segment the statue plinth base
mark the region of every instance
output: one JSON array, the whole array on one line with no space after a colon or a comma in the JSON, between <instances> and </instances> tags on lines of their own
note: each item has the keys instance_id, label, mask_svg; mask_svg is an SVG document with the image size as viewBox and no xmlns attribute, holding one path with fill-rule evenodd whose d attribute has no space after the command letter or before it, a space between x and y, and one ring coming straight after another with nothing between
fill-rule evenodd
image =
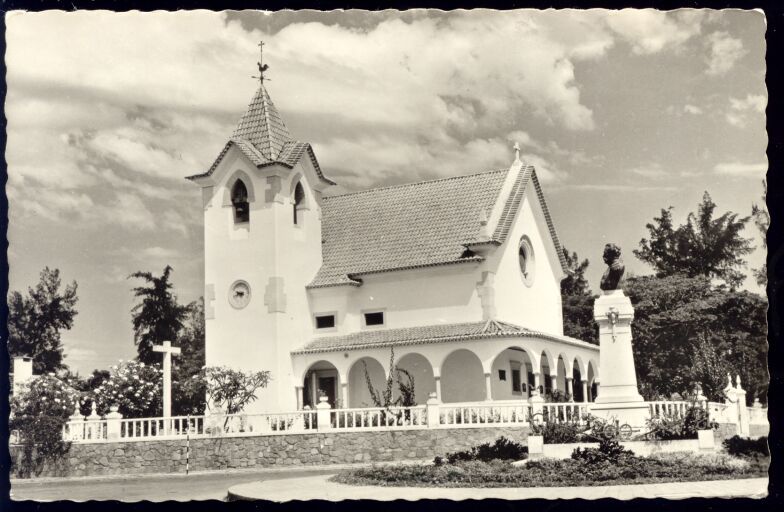
<instances>
[{"instance_id":1,"label":"statue plinth base","mask_svg":"<svg viewBox=\"0 0 784 512\"><path fill-rule=\"evenodd\" d=\"M594 318L599 326L600 348L599 382L597 397L591 407L591 413L602 418L615 418L622 424L627 423L635 427L642 426L649 415L648 408L638 390L633 356L631 326L634 315L634 309L629 298L620 290L605 291L594 303Z\"/></svg>"}]
</instances>

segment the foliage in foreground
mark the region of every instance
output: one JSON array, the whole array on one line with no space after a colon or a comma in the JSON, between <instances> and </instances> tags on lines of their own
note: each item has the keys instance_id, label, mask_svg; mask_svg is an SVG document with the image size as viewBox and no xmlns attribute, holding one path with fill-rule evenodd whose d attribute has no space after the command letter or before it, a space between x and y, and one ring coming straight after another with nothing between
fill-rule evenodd
<instances>
[{"instance_id":1,"label":"foliage in foreground","mask_svg":"<svg viewBox=\"0 0 784 512\"><path fill-rule=\"evenodd\" d=\"M648 439L665 440L696 439L698 435L698 430L713 429L718 429L718 423L709 419L708 412L695 404L687 408L683 416L673 413L667 413L647 419L646 422L649 430Z\"/></svg>"},{"instance_id":2,"label":"foliage in foreground","mask_svg":"<svg viewBox=\"0 0 784 512\"><path fill-rule=\"evenodd\" d=\"M747 439L736 435L728 439L725 439L722 444L725 451L730 455L743 457L770 456L767 436L763 436L756 439Z\"/></svg>"},{"instance_id":3,"label":"foliage in foreground","mask_svg":"<svg viewBox=\"0 0 784 512\"><path fill-rule=\"evenodd\" d=\"M553 459L529 460L525 465L514 466L504 461L459 461L454 464L376 466L345 471L333 477L332 481L356 485L450 487L514 487L612 485L642 483L748 478L765 475L766 468L722 453L713 454L671 453L645 457L622 455L616 459L591 462L582 458L561 460Z\"/></svg>"},{"instance_id":4,"label":"foliage in foreground","mask_svg":"<svg viewBox=\"0 0 784 512\"><path fill-rule=\"evenodd\" d=\"M446 454L445 458L435 456L434 465L441 465L445 462L452 464L461 461L479 461L488 462L494 460L521 460L526 458L528 454L528 447L502 436L496 440L493 444L486 443L473 447L470 449Z\"/></svg>"},{"instance_id":5,"label":"foliage in foreground","mask_svg":"<svg viewBox=\"0 0 784 512\"><path fill-rule=\"evenodd\" d=\"M11 416L9 420L9 429L18 431L22 446L22 453L20 458L14 462L13 472L22 477L29 477L39 474L47 462L52 462L61 458L68 452L70 445L62 440L62 429L68 418L79 405L79 393L53 375L44 375L27 383L11 401Z\"/></svg>"}]
</instances>

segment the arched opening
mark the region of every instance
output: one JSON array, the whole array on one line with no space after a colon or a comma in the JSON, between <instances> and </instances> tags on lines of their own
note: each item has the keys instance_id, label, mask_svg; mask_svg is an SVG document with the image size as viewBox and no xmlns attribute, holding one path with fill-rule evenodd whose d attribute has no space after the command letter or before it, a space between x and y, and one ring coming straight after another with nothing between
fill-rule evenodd
<instances>
[{"instance_id":1,"label":"arched opening","mask_svg":"<svg viewBox=\"0 0 784 512\"><path fill-rule=\"evenodd\" d=\"M485 388L483 367L478 357L472 352L466 349L460 349L451 353L445 360L441 368L441 401L447 403L481 401L485 399Z\"/></svg>"},{"instance_id":2,"label":"arched opening","mask_svg":"<svg viewBox=\"0 0 784 512\"><path fill-rule=\"evenodd\" d=\"M522 278L525 285L530 287L533 283L535 272L535 266L533 249L529 238L525 235L520 239L518 251L519 263Z\"/></svg>"},{"instance_id":3,"label":"arched opening","mask_svg":"<svg viewBox=\"0 0 784 512\"><path fill-rule=\"evenodd\" d=\"M415 401L417 405L422 405L426 404L430 394L436 391L436 387L433 370L429 361L423 355L416 353L408 353L397 361L397 367L409 373L414 380L414 389ZM396 398L400 395L399 389L395 388L394 397ZM407 383L406 376L401 374L401 378Z\"/></svg>"},{"instance_id":4,"label":"arched opening","mask_svg":"<svg viewBox=\"0 0 784 512\"><path fill-rule=\"evenodd\" d=\"M326 396L329 404L334 408L337 406L339 394L339 375L335 366L329 362L323 360L312 364L308 369L305 375L303 383L303 405L312 408L318 403L320 396Z\"/></svg>"},{"instance_id":5,"label":"arched opening","mask_svg":"<svg viewBox=\"0 0 784 512\"><path fill-rule=\"evenodd\" d=\"M296 226L301 219L299 219L298 215L298 209L304 204L305 194L304 189L302 186L301 182L298 182L295 187L293 197L294 198L293 205L293 222Z\"/></svg>"},{"instance_id":6,"label":"arched opening","mask_svg":"<svg viewBox=\"0 0 784 512\"><path fill-rule=\"evenodd\" d=\"M249 222L249 210L248 191L244 182L239 178L234 184L231 191L231 200L234 212L234 223L245 223Z\"/></svg>"},{"instance_id":7,"label":"arched opening","mask_svg":"<svg viewBox=\"0 0 784 512\"><path fill-rule=\"evenodd\" d=\"M595 380L597 376L592 362L589 360L587 372L588 388L588 399L587 401L591 402L595 401L597 394L597 386Z\"/></svg>"},{"instance_id":8,"label":"arched opening","mask_svg":"<svg viewBox=\"0 0 784 512\"><path fill-rule=\"evenodd\" d=\"M580 370L580 366L576 358L573 362L572 379L573 377L573 398L574 402L582 402L586 401L584 396L583 391L582 383L583 377Z\"/></svg>"},{"instance_id":9,"label":"arched opening","mask_svg":"<svg viewBox=\"0 0 784 512\"><path fill-rule=\"evenodd\" d=\"M541 362L540 365L540 381L539 392L541 396L544 396L552 391L554 383L551 374L551 369L555 369L554 362L548 357L547 353L543 351L540 357Z\"/></svg>"},{"instance_id":10,"label":"arched opening","mask_svg":"<svg viewBox=\"0 0 784 512\"><path fill-rule=\"evenodd\" d=\"M533 367L528 353L520 347L508 347L497 355L492 365L491 387L493 400L513 400L520 399L525 400L530 396L531 388L529 381L533 383Z\"/></svg>"},{"instance_id":11,"label":"arched opening","mask_svg":"<svg viewBox=\"0 0 784 512\"><path fill-rule=\"evenodd\" d=\"M365 367L367 367L368 375L375 391L380 396L384 391L386 387L386 372L380 362L373 358L369 357L363 357L355 362L350 369L348 376L348 407L355 408L376 407L369 390L365 373Z\"/></svg>"}]
</instances>

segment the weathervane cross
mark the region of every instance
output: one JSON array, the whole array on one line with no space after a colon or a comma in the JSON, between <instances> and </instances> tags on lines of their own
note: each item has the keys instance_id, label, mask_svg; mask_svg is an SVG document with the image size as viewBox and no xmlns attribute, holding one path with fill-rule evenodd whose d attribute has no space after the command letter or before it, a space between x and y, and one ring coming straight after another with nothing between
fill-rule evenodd
<instances>
[{"instance_id":1,"label":"weathervane cross","mask_svg":"<svg viewBox=\"0 0 784 512\"><path fill-rule=\"evenodd\" d=\"M262 84L265 79L264 72L270 67L266 64L263 64L263 47L265 43L261 40L258 45L260 49L260 59L258 63L257 63L259 71L259 76L254 76L251 78L257 78Z\"/></svg>"}]
</instances>

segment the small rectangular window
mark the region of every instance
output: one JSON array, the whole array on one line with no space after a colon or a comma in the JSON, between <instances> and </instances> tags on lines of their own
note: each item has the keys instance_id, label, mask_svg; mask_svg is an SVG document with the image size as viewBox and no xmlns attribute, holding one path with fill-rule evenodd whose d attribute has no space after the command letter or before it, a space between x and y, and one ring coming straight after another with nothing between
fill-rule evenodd
<instances>
[{"instance_id":1,"label":"small rectangular window","mask_svg":"<svg viewBox=\"0 0 784 512\"><path fill-rule=\"evenodd\" d=\"M370 312L364 314L365 322L365 326L375 326L384 325L384 312Z\"/></svg>"},{"instance_id":2,"label":"small rectangular window","mask_svg":"<svg viewBox=\"0 0 784 512\"><path fill-rule=\"evenodd\" d=\"M502 381L506 381L506 371L502 369L499 369L499 380Z\"/></svg>"},{"instance_id":3,"label":"small rectangular window","mask_svg":"<svg viewBox=\"0 0 784 512\"><path fill-rule=\"evenodd\" d=\"M321 329L334 328L336 324L335 319L335 315L321 315L315 317L316 325L316 329Z\"/></svg>"}]
</instances>

